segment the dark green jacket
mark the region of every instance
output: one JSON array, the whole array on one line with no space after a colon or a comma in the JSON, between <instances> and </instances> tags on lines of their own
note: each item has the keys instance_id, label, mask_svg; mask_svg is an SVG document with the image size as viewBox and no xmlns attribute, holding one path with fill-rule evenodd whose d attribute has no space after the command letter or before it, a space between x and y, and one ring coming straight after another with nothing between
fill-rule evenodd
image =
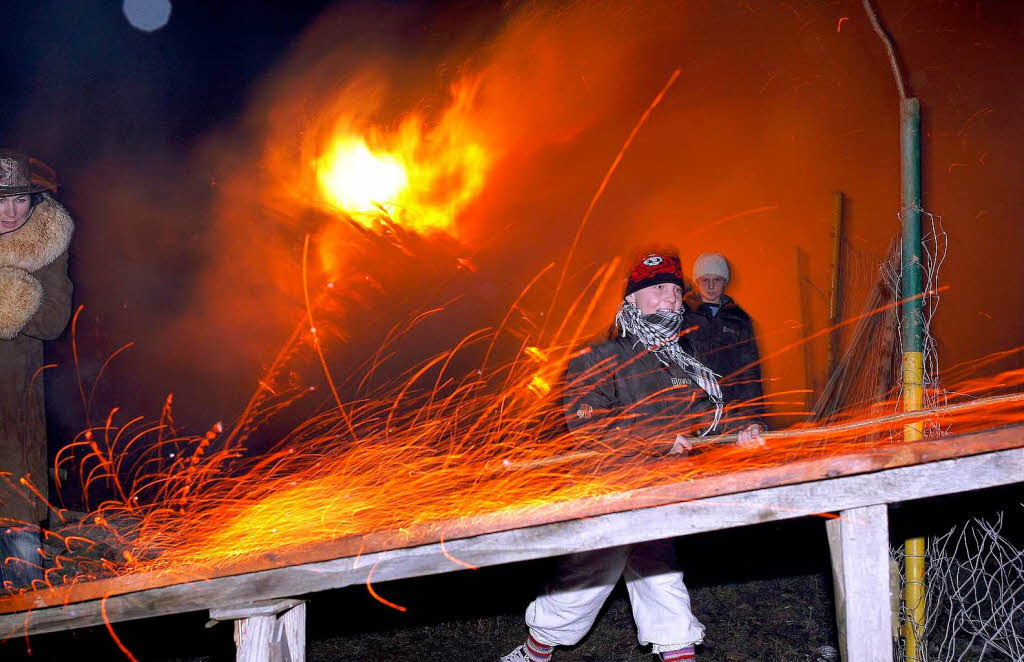
<instances>
[{"instance_id":1,"label":"dark green jacket","mask_svg":"<svg viewBox=\"0 0 1024 662\"><path fill-rule=\"evenodd\" d=\"M752 321L749 315L728 296L723 296L723 303L717 314L713 315L709 306L701 300L698 291L692 290L684 298L684 304L689 315L688 320L694 320L696 328L689 334L696 358L720 375L719 383L722 389L726 410L723 421L725 431L734 430L756 422L767 428L764 419L763 391L760 358Z\"/></svg>"},{"instance_id":2,"label":"dark green jacket","mask_svg":"<svg viewBox=\"0 0 1024 662\"><path fill-rule=\"evenodd\" d=\"M564 402L567 424L580 438L585 447L629 454L638 453L661 454L670 451L677 434L694 436L708 427L713 420L714 406L700 387L693 383L679 370L664 367L654 355L634 344L634 340L627 336L586 347L570 360L567 372ZM684 340L684 352L691 349Z\"/></svg>"}]
</instances>

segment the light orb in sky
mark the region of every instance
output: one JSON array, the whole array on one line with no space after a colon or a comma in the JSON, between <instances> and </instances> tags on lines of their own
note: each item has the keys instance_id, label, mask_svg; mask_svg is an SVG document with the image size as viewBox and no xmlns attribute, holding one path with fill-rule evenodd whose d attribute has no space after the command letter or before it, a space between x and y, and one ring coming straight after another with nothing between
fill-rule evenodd
<instances>
[{"instance_id":1,"label":"light orb in sky","mask_svg":"<svg viewBox=\"0 0 1024 662\"><path fill-rule=\"evenodd\" d=\"M122 7L123 13L130 24L135 28L144 32L153 32L165 26L170 18L171 10L171 4L169 0L124 0Z\"/></svg>"}]
</instances>

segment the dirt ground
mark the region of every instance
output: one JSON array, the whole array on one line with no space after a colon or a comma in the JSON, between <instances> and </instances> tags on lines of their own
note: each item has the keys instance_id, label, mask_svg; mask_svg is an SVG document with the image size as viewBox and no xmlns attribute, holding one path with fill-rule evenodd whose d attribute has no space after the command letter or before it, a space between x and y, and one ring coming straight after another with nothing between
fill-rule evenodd
<instances>
[{"instance_id":1,"label":"dirt ground","mask_svg":"<svg viewBox=\"0 0 1024 662\"><path fill-rule=\"evenodd\" d=\"M706 642L698 648L698 660L713 662L830 662L838 659L830 570L822 520L810 519L688 538L677 544L690 589L694 612L706 627ZM383 585L376 588L389 599L409 609L401 614L363 597L354 611L340 605L333 594L325 594L321 609L311 602L310 635L309 662L394 660L411 659L434 662L491 661L524 641L523 611L554 568L548 560ZM639 646L626 592L620 582L588 636L572 649L558 649L554 658L559 662L650 662L655 659L647 649ZM326 633L339 625L336 620L351 620L331 637Z\"/></svg>"},{"instance_id":2,"label":"dirt ground","mask_svg":"<svg viewBox=\"0 0 1024 662\"><path fill-rule=\"evenodd\" d=\"M838 659L835 629L832 623L830 590L823 575L813 574L704 587L693 589L694 610L707 626L706 642L698 648L698 659L716 662L829 661ZM310 662L337 660L409 660L412 649L417 652L411 659L429 661L489 661L521 643L525 635L522 609L492 616L322 639L312 642L309 652ZM577 647L557 650L555 659L561 662L652 662L655 658L646 647L639 647L626 592L620 588L612 596L590 634Z\"/></svg>"}]
</instances>

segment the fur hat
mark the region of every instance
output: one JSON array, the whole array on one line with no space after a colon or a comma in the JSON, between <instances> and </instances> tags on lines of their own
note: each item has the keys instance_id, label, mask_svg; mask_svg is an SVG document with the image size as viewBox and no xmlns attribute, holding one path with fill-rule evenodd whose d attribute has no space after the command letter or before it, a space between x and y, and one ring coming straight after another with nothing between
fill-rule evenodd
<instances>
[{"instance_id":1,"label":"fur hat","mask_svg":"<svg viewBox=\"0 0 1024 662\"><path fill-rule=\"evenodd\" d=\"M704 276L709 275L722 277L728 282L730 279L730 271L728 263L723 255L719 253L703 253L697 257L694 263L692 276L695 281Z\"/></svg>"},{"instance_id":2,"label":"fur hat","mask_svg":"<svg viewBox=\"0 0 1024 662\"><path fill-rule=\"evenodd\" d=\"M0 148L0 196L22 195L42 192L47 190L56 191L56 175L48 166L37 160L15 151Z\"/></svg>"},{"instance_id":3,"label":"fur hat","mask_svg":"<svg viewBox=\"0 0 1024 662\"><path fill-rule=\"evenodd\" d=\"M682 276L681 264L678 255L670 253L650 253L644 257L640 258L630 272L624 296L653 285L668 283L676 283L686 291L686 286Z\"/></svg>"}]
</instances>

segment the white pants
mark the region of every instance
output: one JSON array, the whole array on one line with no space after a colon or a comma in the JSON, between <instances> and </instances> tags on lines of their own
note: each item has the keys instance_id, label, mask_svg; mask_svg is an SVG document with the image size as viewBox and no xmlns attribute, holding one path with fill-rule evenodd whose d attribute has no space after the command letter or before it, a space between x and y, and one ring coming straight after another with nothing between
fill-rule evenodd
<instances>
[{"instance_id":1,"label":"white pants","mask_svg":"<svg viewBox=\"0 0 1024 662\"><path fill-rule=\"evenodd\" d=\"M574 645L587 634L603 604L621 576L625 578L640 644L653 643L656 652L697 644L703 640L704 626L692 615L689 597L671 540L659 540L631 545L576 553L560 558L555 580L526 609L526 623L535 639L549 645Z\"/></svg>"}]
</instances>

